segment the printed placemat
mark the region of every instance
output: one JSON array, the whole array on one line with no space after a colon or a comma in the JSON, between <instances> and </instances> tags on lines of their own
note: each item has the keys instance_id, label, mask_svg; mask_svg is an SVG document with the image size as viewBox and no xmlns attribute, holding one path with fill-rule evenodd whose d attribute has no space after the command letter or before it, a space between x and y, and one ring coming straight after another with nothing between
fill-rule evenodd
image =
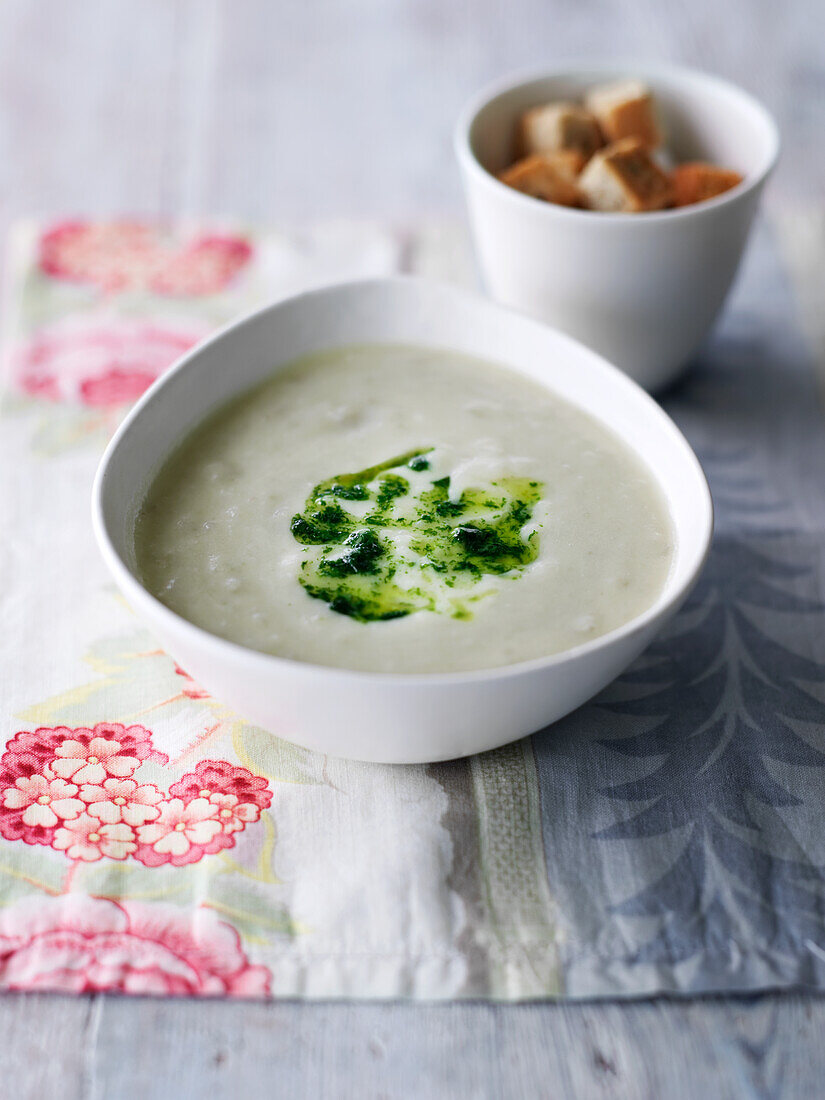
<instances>
[{"instance_id":1,"label":"printed placemat","mask_svg":"<svg viewBox=\"0 0 825 1100\"><path fill-rule=\"evenodd\" d=\"M2 609L0 723L0 988L272 997L528 998L627 995L822 983L825 976L825 843L818 817L825 789L825 599L825 437L810 358L794 328L793 303L770 235L764 232L748 259L746 277L715 339L664 404L690 437L708 470L717 506L717 536L705 577L672 628L603 696L551 729L490 754L427 767L389 767L322 758L249 725L208 695L160 647L116 593L97 554L88 518L91 480L103 446L130 403L180 354L219 324L266 301L324 282L410 270L466 282L473 271L462 229L434 224L403 234L366 224L338 223L265 234L219 225L76 221L20 224L10 238L3 331L4 390L0 412Z\"/></svg>"}]
</instances>

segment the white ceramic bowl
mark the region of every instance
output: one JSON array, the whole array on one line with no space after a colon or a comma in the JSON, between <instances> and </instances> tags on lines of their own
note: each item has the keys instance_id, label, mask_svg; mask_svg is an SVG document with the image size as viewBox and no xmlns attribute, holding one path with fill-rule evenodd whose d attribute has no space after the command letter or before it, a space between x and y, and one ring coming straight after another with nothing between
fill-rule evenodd
<instances>
[{"instance_id":1,"label":"white ceramic bowl","mask_svg":"<svg viewBox=\"0 0 825 1100\"><path fill-rule=\"evenodd\" d=\"M126 599L181 666L222 701L272 733L324 753L381 762L435 761L487 750L542 728L583 703L627 666L674 613L696 579L708 551L712 527L712 502L701 467L683 436L662 410L635 384L595 354L564 335L464 291L419 280L399 278L333 286L276 304L232 325L187 354L146 393L119 428L102 459L93 490L93 521L100 549ZM654 470L668 502L676 534L675 561L662 594L648 611L617 630L562 654L496 669L456 674L373 674L326 667L261 654L226 641L192 625L151 596L138 580L133 543L135 517L151 479L178 441L214 409L295 358L320 349L367 342L398 342L456 350L492 360L533 378L606 423Z\"/></svg>"},{"instance_id":2,"label":"white ceramic bowl","mask_svg":"<svg viewBox=\"0 0 825 1100\"><path fill-rule=\"evenodd\" d=\"M455 142L479 264L486 287L495 299L554 325L602 353L650 391L662 388L678 375L715 320L736 273L761 191L778 155L778 131L770 116L753 98L730 83L681 67L611 66L572 67L531 78L500 83L482 92L466 107L457 124ZM667 135L667 148L675 161L702 159L739 171L745 182L713 200L680 209L644 214L607 214L571 209L530 198L499 182L494 175L510 163L517 120L527 108L556 99L576 98L592 85L630 75L644 79L654 91Z\"/></svg>"}]
</instances>

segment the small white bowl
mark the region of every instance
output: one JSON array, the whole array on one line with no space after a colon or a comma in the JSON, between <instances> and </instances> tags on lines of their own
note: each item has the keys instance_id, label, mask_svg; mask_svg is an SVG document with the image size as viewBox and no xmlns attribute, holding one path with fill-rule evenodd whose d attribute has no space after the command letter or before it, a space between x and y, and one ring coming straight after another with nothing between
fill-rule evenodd
<instances>
[{"instance_id":1,"label":"small white bowl","mask_svg":"<svg viewBox=\"0 0 825 1100\"><path fill-rule=\"evenodd\" d=\"M676 378L715 320L736 273L762 188L777 159L779 144L777 128L766 110L746 92L718 78L679 67L613 66L571 68L496 84L477 95L461 114L455 133L455 148L462 175L477 256L486 287L495 299L554 325L603 354L648 390L658 390ZM675 162L702 159L740 172L744 183L716 198L690 207L643 214L606 214L563 207L531 198L501 183L494 175L510 163L518 118L530 107L553 100L579 97L592 85L628 76L639 77L651 87L663 118L667 149Z\"/></svg>"},{"instance_id":2,"label":"small white bowl","mask_svg":"<svg viewBox=\"0 0 825 1100\"><path fill-rule=\"evenodd\" d=\"M687 442L666 414L636 385L594 353L562 334L458 289L407 277L339 285L282 301L228 327L187 354L148 391L119 428L102 459L93 490L93 523L101 552L124 596L182 667L215 696L258 725L309 748L339 756L394 763L448 759L490 749L540 729L583 703L625 668L675 612L696 579L707 554L712 530L712 502L702 470ZM136 515L152 477L177 443L213 410L299 356L325 348L380 341L450 349L489 359L529 376L604 422L641 456L658 478L670 508L676 539L675 559L663 592L649 610L613 632L561 654L500 668L460 674L374 674L319 666L257 653L208 633L169 610L141 585L136 567L133 536Z\"/></svg>"}]
</instances>

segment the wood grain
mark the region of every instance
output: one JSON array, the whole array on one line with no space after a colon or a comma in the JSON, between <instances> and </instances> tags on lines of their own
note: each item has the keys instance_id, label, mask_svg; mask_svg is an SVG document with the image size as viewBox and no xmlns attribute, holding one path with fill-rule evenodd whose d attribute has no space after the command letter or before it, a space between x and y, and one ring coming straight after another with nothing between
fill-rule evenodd
<instances>
[{"instance_id":1,"label":"wood grain","mask_svg":"<svg viewBox=\"0 0 825 1100\"><path fill-rule=\"evenodd\" d=\"M482 83L512 69L544 67L569 56L651 57L697 64L738 81L763 98L779 117L786 152L773 186L773 198L821 198L825 185L821 135L825 118L825 6L818 0L766 0L620 0L608 5L566 0L301 0L4 0L0 7L0 235L12 217L29 213L126 211L159 215L224 214L266 222L351 214L409 222L422 214L455 216L461 206L450 146L451 124L462 101ZM0 998L0 1092L20 1098L126 1098L391 1097L812 1097L823 1094L825 1000L800 995L676 1002L523 1005L250 1004L14 995Z\"/></svg>"},{"instance_id":2,"label":"wood grain","mask_svg":"<svg viewBox=\"0 0 825 1100\"><path fill-rule=\"evenodd\" d=\"M825 1022L825 1001L799 995L629 1003L498 1006L471 1004L434 1005L270 1004L64 997L45 995L10 995L0 1000L0 1081L15 1082L15 1097L69 1100L153 1100L173 1096L180 1100L255 1100L266 1097L351 1100L404 1096L439 1098L487 1097L608 1098L612 1100L661 1100L665 1098L816 1097L822 1094L825 1054L820 1038Z\"/></svg>"}]
</instances>

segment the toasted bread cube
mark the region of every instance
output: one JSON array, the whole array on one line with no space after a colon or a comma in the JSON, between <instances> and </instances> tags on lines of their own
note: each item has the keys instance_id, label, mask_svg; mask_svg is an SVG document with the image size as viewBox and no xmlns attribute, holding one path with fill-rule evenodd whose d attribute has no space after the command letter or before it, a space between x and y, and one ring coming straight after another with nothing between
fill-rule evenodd
<instances>
[{"instance_id":1,"label":"toasted bread cube","mask_svg":"<svg viewBox=\"0 0 825 1100\"><path fill-rule=\"evenodd\" d=\"M702 202L721 194L742 182L743 178L739 173L702 162L688 162L677 166L671 171L670 176L674 197L674 204L678 207Z\"/></svg>"},{"instance_id":2,"label":"toasted bread cube","mask_svg":"<svg viewBox=\"0 0 825 1100\"><path fill-rule=\"evenodd\" d=\"M613 142L626 138L636 138L651 150L661 145L662 135L656 116L652 94L645 84L637 80L627 80L596 87L590 90L585 98L586 105L598 121L607 142Z\"/></svg>"},{"instance_id":3,"label":"toasted bread cube","mask_svg":"<svg viewBox=\"0 0 825 1100\"><path fill-rule=\"evenodd\" d=\"M544 155L546 159L572 180L576 179L586 165L588 159L578 150L566 149Z\"/></svg>"},{"instance_id":4,"label":"toasted bread cube","mask_svg":"<svg viewBox=\"0 0 825 1100\"><path fill-rule=\"evenodd\" d=\"M577 104L568 102L549 103L532 109L522 116L520 127L520 149L523 155L535 153L547 153L571 150L577 152L586 160L604 144L597 121L589 111Z\"/></svg>"},{"instance_id":5,"label":"toasted bread cube","mask_svg":"<svg viewBox=\"0 0 825 1100\"><path fill-rule=\"evenodd\" d=\"M573 182L581 172L587 162L586 158L577 150L560 150L555 152L538 154L532 154L540 157L545 164L556 169Z\"/></svg>"},{"instance_id":6,"label":"toasted bread cube","mask_svg":"<svg viewBox=\"0 0 825 1100\"><path fill-rule=\"evenodd\" d=\"M591 209L606 212L636 212L660 210L671 204L673 191L668 177L654 161L645 145L637 139L624 139L608 146L592 158L577 181L587 206Z\"/></svg>"},{"instance_id":7,"label":"toasted bread cube","mask_svg":"<svg viewBox=\"0 0 825 1100\"><path fill-rule=\"evenodd\" d=\"M582 198L574 179L567 169L558 165L553 155L534 154L518 161L500 174L498 178L504 183L525 194L557 204L569 206L582 206Z\"/></svg>"}]
</instances>

